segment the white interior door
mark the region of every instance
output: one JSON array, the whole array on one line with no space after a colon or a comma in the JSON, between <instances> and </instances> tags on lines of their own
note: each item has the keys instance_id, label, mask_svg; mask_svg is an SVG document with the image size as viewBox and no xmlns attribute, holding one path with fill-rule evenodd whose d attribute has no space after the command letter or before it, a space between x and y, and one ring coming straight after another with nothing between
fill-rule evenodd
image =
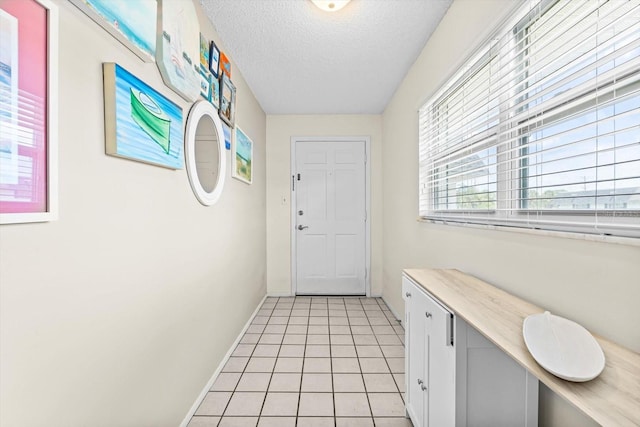
<instances>
[{"instance_id":1,"label":"white interior door","mask_svg":"<svg viewBox=\"0 0 640 427\"><path fill-rule=\"evenodd\" d=\"M365 279L366 265L366 198L365 141L346 141L334 142L296 141L295 146L294 186L295 208L293 223L296 243L294 251L296 294L364 295L366 291Z\"/></svg>"}]
</instances>

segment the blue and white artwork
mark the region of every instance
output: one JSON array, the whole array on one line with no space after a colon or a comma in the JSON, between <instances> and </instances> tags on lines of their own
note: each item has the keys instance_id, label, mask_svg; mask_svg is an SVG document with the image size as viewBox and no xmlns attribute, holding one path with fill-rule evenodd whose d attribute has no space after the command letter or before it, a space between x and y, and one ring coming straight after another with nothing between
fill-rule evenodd
<instances>
[{"instance_id":1,"label":"blue and white artwork","mask_svg":"<svg viewBox=\"0 0 640 427\"><path fill-rule=\"evenodd\" d=\"M171 101L115 63L104 63L105 98L106 153L117 156L180 170L183 166L183 146L182 109Z\"/></svg>"},{"instance_id":2,"label":"blue and white artwork","mask_svg":"<svg viewBox=\"0 0 640 427\"><path fill-rule=\"evenodd\" d=\"M222 123L223 133L224 133L225 145L225 149L230 151L231 147L232 131L230 127L225 123Z\"/></svg>"},{"instance_id":3,"label":"blue and white artwork","mask_svg":"<svg viewBox=\"0 0 640 427\"><path fill-rule=\"evenodd\" d=\"M80 9L146 62L153 62L155 58L156 46L157 0L70 0Z\"/></svg>"},{"instance_id":4,"label":"blue and white artwork","mask_svg":"<svg viewBox=\"0 0 640 427\"><path fill-rule=\"evenodd\" d=\"M196 9L193 1L158 0L159 15L158 19L156 61L159 70L165 84L188 102L194 102L199 98L200 90L200 34Z\"/></svg>"}]
</instances>

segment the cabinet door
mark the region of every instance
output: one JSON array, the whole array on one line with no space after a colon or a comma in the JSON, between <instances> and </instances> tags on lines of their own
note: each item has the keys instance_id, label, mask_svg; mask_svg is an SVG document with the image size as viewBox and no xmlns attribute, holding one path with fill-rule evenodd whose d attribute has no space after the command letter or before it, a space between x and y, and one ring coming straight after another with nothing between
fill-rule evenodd
<instances>
[{"instance_id":1,"label":"cabinet door","mask_svg":"<svg viewBox=\"0 0 640 427\"><path fill-rule=\"evenodd\" d=\"M425 427L424 418L425 393L422 389L422 385L426 386L425 370L426 365L425 356L425 321L424 308L425 296L407 278L403 278L403 292L405 292L405 334L406 374L405 378L406 384L406 409L415 427Z\"/></svg>"},{"instance_id":2,"label":"cabinet door","mask_svg":"<svg viewBox=\"0 0 640 427\"><path fill-rule=\"evenodd\" d=\"M456 395L455 382L456 356L454 344L453 327L454 316L450 312L432 298L427 296L424 303L426 311L424 318L426 322L426 333L429 345L427 355L429 384L428 401L426 405L427 413L426 418L430 426L446 427L455 425L455 413Z\"/></svg>"},{"instance_id":3,"label":"cabinet door","mask_svg":"<svg viewBox=\"0 0 640 427\"><path fill-rule=\"evenodd\" d=\"M460 340L461 350L465 351L466 381L466 415L468 427L474 427L491 425L493 427L529 427L538 425L538 381L515 361L483 336L473 328L467 325L466 336L466 343Z\"/></svg>"}]
</instances>

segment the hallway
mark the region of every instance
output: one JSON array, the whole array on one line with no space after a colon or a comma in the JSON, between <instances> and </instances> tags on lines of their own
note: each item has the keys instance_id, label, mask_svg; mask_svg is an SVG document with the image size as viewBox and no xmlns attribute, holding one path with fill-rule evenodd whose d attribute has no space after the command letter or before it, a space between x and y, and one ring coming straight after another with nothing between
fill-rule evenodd
<instances>
[{"instance_id":1,"label":"hallway","mask_svg":"<svg viewBox=\"0 0 640 427\"><path fill-rule=\"evenodd\" d=\"M189 427L219 426L260 427L319 427L412 426L404 417L404 330L381 298L336 297L305 297L271 298L266 299L256 316L189 424Z\"/></svg>"}]
</instances>

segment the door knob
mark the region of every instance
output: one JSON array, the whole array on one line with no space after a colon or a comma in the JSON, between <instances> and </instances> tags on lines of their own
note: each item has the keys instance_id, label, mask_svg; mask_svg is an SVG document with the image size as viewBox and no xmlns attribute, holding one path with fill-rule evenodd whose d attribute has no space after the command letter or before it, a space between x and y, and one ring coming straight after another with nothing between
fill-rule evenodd
<instances>
[{"instance_id":1,"label":"door knob","mask_svg":"<svg viewBox=\"0 0 640 427\"><path fill-rule=\"evenodd\" d=\"M407 292L405 293L406 297L411 297L411 293Z\"/></svg>"},{"instance_id":2,"label":"door knob","mask_svg":"<svg viewBox=\"0 0 640 427\"><path fill-rule=\"evenodd\" d=\"M426 312L425 314L427 318L431 318L432 316L433 315L429 312Z\"/></svg>"},{"instance_id":3,"label":"door knob","mask_svg":"<svg viewBox=\"0 0 640 427\"><path fill-rule=\"evenodd\" d=\"M428 388L423 384L421 384L421 390L424 391Z\"/></svg>"},{"instance_id":4,"label":"door knob","mask_svg":"<svg viewBox=\"0 0 640 427\"><path fill-rule=\"evenodd\" d=\"M417 379L417 381L418 385L422 385L423 383L424 382L420 379Z\"/></svg>"},{"instance_id":5,"label":"door knob","mask_svg":"<svg viewBox=\"0 0 640 427\"><path fill-rule=\"evenodd\" d=\"M309 228L308 226L299 225L297 228L301 231L302 230Z\"/></svg>"}]
</instances>

